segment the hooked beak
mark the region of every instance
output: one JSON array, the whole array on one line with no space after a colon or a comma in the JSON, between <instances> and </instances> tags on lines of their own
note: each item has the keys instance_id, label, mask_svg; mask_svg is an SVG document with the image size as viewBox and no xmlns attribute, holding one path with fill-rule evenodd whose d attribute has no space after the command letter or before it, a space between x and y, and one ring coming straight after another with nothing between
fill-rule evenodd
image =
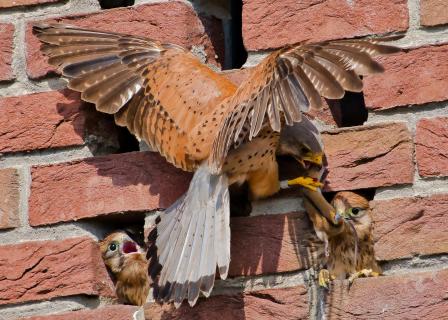
<instances>
[{"instance_id":1,"label":"hooked beak","mask_svg":"<svg viewBox=\"0 0 448 320\"><path fill-rule=\"evenodd\" d=\"M304 154L301 159L303 161L298 161L302 163L302 165L306 162L319 166L322 166L323 162L323 155L322 153L318 153L308 152Z\"/></svg>"}]
</instances>

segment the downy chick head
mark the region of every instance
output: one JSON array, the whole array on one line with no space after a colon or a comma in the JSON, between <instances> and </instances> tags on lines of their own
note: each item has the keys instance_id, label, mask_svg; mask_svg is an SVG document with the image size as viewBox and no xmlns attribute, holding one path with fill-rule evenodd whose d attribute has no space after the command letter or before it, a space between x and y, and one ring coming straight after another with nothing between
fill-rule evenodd
<instances>
[{"instance_id":1,"label":"downy chick head","mask_svg":"<svg viewBox=\"0 0 448 320\"><path fill-rule=\"evenodd\" d=\"M111 271L115 275L121 272L123 268L125 261L125 256L133 254L143 254L144 250L123 231L117 231L110 234L103 239L100 243L100 247L103 259L106 265Z\"/></svg>"},{"instance_id":2,"label":"downy chick head","mask_svg":"<svg viewBox=\"0 0 448 320\"><path fill-rule=\"evenodd\" d=\"M356 231L358 238L362 239L366 236L370 235L372 227L372 215L368 200L364 197L356 193L348 191L344 191L342 192L338 192L332 200L332 204L336 210L336 212L348 222L352 223Z\"/></svg>"}]
</instances>

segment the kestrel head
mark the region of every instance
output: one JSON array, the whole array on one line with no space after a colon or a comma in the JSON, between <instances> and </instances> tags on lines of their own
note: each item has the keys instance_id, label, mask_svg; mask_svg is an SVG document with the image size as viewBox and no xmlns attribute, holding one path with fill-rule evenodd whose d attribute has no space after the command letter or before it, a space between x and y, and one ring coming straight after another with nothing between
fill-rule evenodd
<instances>
[{"instance_id":1,"label":"kestrel head","mask_svg":"<svg viewBox=\"0 0 448 320\"><path fill-rule=\"evenodd\" d=\"M139 253L143 253L143 249L134 241L130 238L126 232L122 231L118 231L110 234L106 237L100 242L100 247L103 259L107 267L115 274L121 272L125 261L125 257L132 254Z\"/></svg>"},{"instance_id":2,"label":"kestrel head","mask_svg":"<svg viewBox=\"0 0 448 320\"><path fill-rule=\"evenodd\" d=\"M371 230L372 222L372 217L369 202L366 198L356 193L348 191L344 191L342 192L338 192L332 200L332 204L336 210L337 214L338 214L346 220L352 223L357 233L358 238L362 239L366 235L370 234Z\"/></svg>"},{"instance_id":3,"label":"kestrel head","mask_svg":"<svg viewBox=\"0 0 448 320\"><path fill-rule=\"evenodd\" d=\"M322 166L323 160L323 144L318 130L314 124L305 116L303 116L301 122L297 123L291 126L286 126L282 129L279 146L277 150L277 155L284 156L290 156L294 158L307 170L310 165Z\"/></svg>"}]
</instances>

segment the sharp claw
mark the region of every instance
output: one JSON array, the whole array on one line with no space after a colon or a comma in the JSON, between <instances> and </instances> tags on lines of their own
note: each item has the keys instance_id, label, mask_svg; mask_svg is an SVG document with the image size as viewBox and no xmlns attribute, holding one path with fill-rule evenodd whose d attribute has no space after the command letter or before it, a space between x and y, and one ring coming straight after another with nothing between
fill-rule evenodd
<instances>
[{"instance_id":1,"label":"sharp claw","mask_svg":"<svg viewBox=\"0 0 448 320\"><path fill-rule=\"evenodd\" d=\"M300 185L313 191L317 191L317 188L319 188L323 186L323 184L316 179L315 178L307 177L297 177L297 178L290 180L287 181L287 182L289 186L294 185Z\"/></svg>"},{"instance_id":2,"label":"sharp claw","mask_svg":"<svg viewBox=\"0 0 448 320\"><path fill-rule=\"evenodd\" d=\"M318 279L319 285L319 286L323 287L327 289L329 288L330 278L331 280L332 276L330 276L330 275L329 271L325 269L321 269L319 273Z\"/></svg>"}]
</instances>

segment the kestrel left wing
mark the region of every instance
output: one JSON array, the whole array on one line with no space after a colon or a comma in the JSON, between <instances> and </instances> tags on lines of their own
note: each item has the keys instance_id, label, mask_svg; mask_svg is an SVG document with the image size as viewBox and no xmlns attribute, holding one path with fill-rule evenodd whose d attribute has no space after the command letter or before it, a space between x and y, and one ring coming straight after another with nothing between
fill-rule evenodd
<instances>
[{"instance_id":1,"label":"kestrel left wing","mask_svg":"<svg viewBox=\"0 0 448 320\"><path fill-rule=\"evenodd\" d=\"M222 101L236 91L236 86L223 76L215 72L201 62L187 50L176 45L162 43L147 38L109 32L90 30L59 24L36 24L33 28L33 32L43 44L41 50L49 57L48 62L59 69L68 80L68 88L81 92L81 99L95 104L97 110L114 115L116 123L126 127L134 134L148 143L171 163L184 170L193 171L204 158L208 157L211 143L218 127L210 126L207 137L204 141L192 138L191 133Z\"/></svg>"},{"instance_id":2,"label":"kestrel left wing","mask_svg":"<svg viewBox=\"0 0 448 320\"><path fill-rule=\"evenodd\" d=\"M322 103L321 96L330 99L339 99L343 97L346 91L361 92L363 85L360 76L378 73L385 69L372 58L378 55L399 52L399 48L392 46L379 44L379 42L397 39L397 37L391 37L372 40L345 40L329 41L312 44L297 44L273 52L256 67L249 78L228 101L229 110L219 129L218 134L213 143L209 164L213 171L218 172L230 148L236 148L245 139L250 140L258 134L263 126L270 125L274 131L280 131L283 124L290 125L301 120L301 113L311 108L320 108Z\"/></svg>"}]
</instances>

